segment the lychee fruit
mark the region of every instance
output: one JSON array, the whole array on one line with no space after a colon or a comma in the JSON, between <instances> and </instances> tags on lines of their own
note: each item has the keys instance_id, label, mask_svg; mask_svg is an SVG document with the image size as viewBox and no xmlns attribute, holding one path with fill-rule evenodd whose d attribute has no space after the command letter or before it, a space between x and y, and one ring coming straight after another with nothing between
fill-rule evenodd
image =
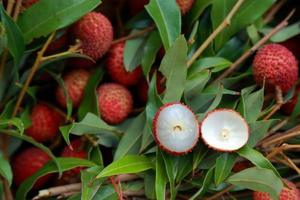
<instances>
[{"instance_id":1,"label":"lychee fruit","mask_svg":"<svg viewBox=\"0 0 300 200\"><path fill-rule=\"evenodd\" d=\"M290 188L285 187L281 190L280 195L280 200L300 200L300 192L297 188L295 184L287 180L285 180L285 182L289 187ZM272 199L269 194L265 192L256 191L254 192L253 193L253 200L272 200Z\"/></svg>"},{"instance_id":2,"label":"lychee fruit","mask_svg":"<svg viewBox=\"0 0 300 200\"><path fill-rule=\"evenodd\" d=\"M52 159L46 154L46 153L39 149L34 147L32 147L22 151L22 152L16 155L12 160L12 169L14 178L13 179L16 186L18 186L24 181L35 173L41 168L49 161ZM42 187L51 177L51 175L49 174L38 179L36 183L34 184L33 188L37 189L38 188Z\"/></svg>"},{"instance_id":3,"label":"lychee fruit","mask_svg":"<svg viewBox=\"0 0 300 200\"><path fill-rule=\"evenodd\" d=\"M243 161L236 162L232 169L232 171L236 173L244 170L253 166L251 162L247 160L243 160Z\"/></svg>"},{"instance_id":4,"label":"lychee fruit","mask_svg":"<svg viewBox=\"0 0 300 200\"><path fill-rule=\"evenodd\" d=\"M179 7L182 14L183 15L185 14L191 9L194 2L194 0L176 0L177 3Z\"/></svg>"},{"instance_id":5,"label":"lychee fruit","mask_svg":"<svg viewBox=\"0 0 300 200\"><path fill-rule=\"evenodd\" d=\"M141 102L143 103L147 102L148 97L148 93L149 85L146 79L145 78L141 78L137 85L138 95ZM159 94L163 93L165 89L165 85L164 78L162 74L158 72L157 75L156 87L157 89L158 94Z\"/></svg>"},{"instance_id":6,"label":"lychee fruit","mask_svg":"<svg viewBox=\"0 0 300 200\"><path fill-rule=\"evenodd\" d=\"M94 12L90 12L77 22L72 28L72 33L73 37L81 42L81 48L84 54L90 57L96 61L102 57L106 53L110 47L113 39L113 28L111 23L105 16L100 13ZM86 65L91 65L93 62L83 62L82 64L79 60L77 67L87 67ZM81 65L84 63L84 66ZM78 62L74 62L75 64Z\"/></svg>"},{"instance_id":7,"label":"lychee fruit","mask_svg":"<svg viewBox=\"0 0 300 200\"><path fill-rule=\"evenodd\" d=\"M129 6L130 12L132 15L136 15L137 14L143 10L145 5L149 3L149 0L129 0Z\"/></svg>"},{"instance_id":8,"label":"lychee fruit","mask_svg":"<svg viewBox=\"0 0 300 200\"><path fill-rule=\"evenodd\" d=\"M153 134L156 142L160 148L173 155L180 155L185 154L189 152L194 148L198 141L199 137L199 124L195 115L187 106L179 102L173 103L168 103L158 109L153 120Z\"/></svg>"},{"instance_id":9,"label":"lychee fruit","mask_svg":"<svg viewBox=\"0 0 300 200\"><path fill-rule=\"evenodd\" d=\"M291 99L281 107L281 110L287 115L291 115L293 112L298 101L298 96L300 92L300 86L298 86L295 91L293 98Z\"/></svg>"},{"instance_id":10,"label":"lychee fruit","mask_svg":"<svg viewBox=\"0 0 300 200\"><path fill-rule=\"evenodd\" d=\"M282 45L278 44L268 44L261 48L256 54L253 63L253 75L255 80L259 85L263 85L264 81L267 88L273 89L278 86L282 91L282 92L286 92L292 88L296 83L298 76L298 65L297 61L295 57L287 48Z\"/></svg>"},{"instance_id":11,"label":"lychee fruit","mask_svg":"<svg viewBox=\"0 0 300 200\"><path fill-rule=\"evenodd\" d=\"M63 117L57 111L45 104L39 103L33 107L33 108L30 115L31 122L31 126L26 130L26 134L34 139L39 142L46 142L51 140L55 138L59 132L59 127L62 123L63 121Z\"/></svg>"},{"instance_id":12,"label":"lychee fruit","mask_svg":"<svg viewBox=\"0 0 300 200\"><path fill-rule=\"evenodd\" d=\"M80 139L76 139L71 142L71 145L64 148L61 154L61 157L68 157L86 159L87 157L87 153L84 149L84 144L82 140ZM75 183L78 179L80 177L80 173L83 168L84 170L84 167L77 167L65 172L64 172L61 179L66 182L71 183Z\"/></svg>"},{"instance_id":13,"label":"lychee fruit","mask_svg":"<svg viewBox=\"0 0 300 200\"><path fill-rule=\"evenodd\" d=\"M63 78L66 90L68 94L70 99L72 100L72 104L74 108L78 107L80 104L82 100L84 95L84 91L87 84L90 76L89 72L83 69L76 69L66 74ZM66 97L64 93L64 91L62 87L58 87L56 91L56 97L57 101L62 107L66 107Z\"/></svg>"},{"instance_id":14,"label":"lychee fruit","mask_svg":"<svg viewBox=\"0 0 300 200\"><path fill-rule=\"evenodd\" d=\"M201 124L201 135L203 140L209 147L214 149L218 151L227 152L235 151L239 149L244 146L247 142L249 138L249 134L250 132L248 124L245 120L239 113L234 110L228 109L218 109L211 111L206 115Z\"/></svg>"},{"instance_id":15,"label":"lychee fruit","mask_svg":"<svg viewBox=\"0 0 300 200\"><path fill-rule=\"evenodd\" d=\"M137 84L142 75L142 72L141 67L138 67L134 70L132 72L126 71L123 60L123 56L124 52L125 42L114 44L108 53L107 64L108 75L109 74L112 80L125 86L131 86Z\"/></svg>"},{"instance_id":16,"label":"lychee fruit","mask_svg":"<svg viewBox=\"0 0 300 200\"><path fill-rule=\"evenodd\" d=\"M98 101L100 113L103 120L110 124L118 124L125 120L131 112L133 108L133 99L131 94L129 90L123 86L119 84L115 83L105 83L107 84L102 84L98 89L97 91L98 95Z\"/></svg>"}]
</instances>

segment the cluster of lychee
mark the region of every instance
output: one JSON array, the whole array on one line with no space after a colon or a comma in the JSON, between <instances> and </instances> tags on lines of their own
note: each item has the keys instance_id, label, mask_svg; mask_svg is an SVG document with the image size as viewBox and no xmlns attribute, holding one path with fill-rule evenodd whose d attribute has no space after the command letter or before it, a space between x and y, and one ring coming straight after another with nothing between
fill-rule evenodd
<instances>
[{"instance_id":1,"label":"cluster of lychee","mask_svg":"<svg viewBox=\"0 0 300 200\"><path fill-rule=\"evenodd\" d=\"M113 43L114 33L112 24L108 18L99 12L92 11L73 24L66 33L56 38L48 47L46 53L48 54L55 53L64 48L67 44L71 45L76 42L79 43L82 53L91 59L75 58L69 59L67 69L63 76L64 85L57 85L55 93L56 101L60 108L44 102L38 102L31 110L30 116L31 122L30 127L26 129L26 134L38 142L47 143L55 141L59 134L59 128L65 121L60 109L66 109L68 101L72 102L73 109L77 109L80 105L84 97L84 93L87 86L96 62L105 58L106 67L109 81L101 84L97 89L98 105L101 117L107 124L116 125L122 123L132 112L134 104L133 93L129 90L134 86L139 92L138 97L140 102L147 103L148 83L146 79L143 75L141 67L137 66L133 71L126 71L123 61L123 56L125 45L125 41ZM30 147L17 154L12 160L12 165L14 176L14 182L17 187L25 180L46 164L51 158L43 151L35 147ZM71 142L71 146L66 146L60 154L63 157L70 157L87 158L87 152L85 149L85 142L78 138ZM76 168L64 173L58 184L65 182L69 183L77 180L82 168ZM148 1L136 0L129 0L130 12L135 14L143 10ZM177 0L178 5L183 15L190 10L194 0ZM52 174L39 178L34 187L39 188L54 176ZM22 12L35 4L39 0L24 0L22 3ZM159 93L163 93L164 87L160 82L163 78L161 74L157 73L158 79L157 88Z\"/></svg>"}]
</instances>

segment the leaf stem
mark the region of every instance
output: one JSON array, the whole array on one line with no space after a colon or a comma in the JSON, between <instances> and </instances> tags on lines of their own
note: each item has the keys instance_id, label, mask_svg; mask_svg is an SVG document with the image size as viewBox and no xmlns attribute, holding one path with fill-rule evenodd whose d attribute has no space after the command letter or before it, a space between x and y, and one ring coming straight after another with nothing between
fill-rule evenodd
<instances>
[{"instance_id":1,"label":"leaf stem","mask_svg":"<svg viewBox=\"0 0 300 200\"><path fill-rule=\"evenodd\" d=\"M16 21L20 13L22 5L22 1L24 0L17 0L15 7L15 8L13 16L14 21Z\"/></svg>"},{"instance_id":2,"label":"leaf stem","mask_svg":"<svg viewBox=\"0 0 300 200\"><path fill-rule=\"evenodd\" d=\"M266 35L261 39L251 48L247 51L239 58L224 72L216 79L211 83L214 84L220 81L225 78L236 70L237 70L240 65L248 58L258 49L263 45L275 34L283 28L288 25L288 21L292 16L294 14L295 10L292 10L283 21L282 21L273 29Z\"/></svg>"},{"instance_id":3,"label":"leaf stem","mask_svg":"<svg viewBox=\"0 0 300 200\"><path fill-rule=\"evenodd\" d=\"M194 62L203 52L216 37L228 26L230 25L232 17L238 10L244 1L245 0L238 0L237 2L227 16L223 21L213 32L203 43L197 50L193 55L189 61L187 62L187 66L190 67Z\"/></svg>"}]
</instances>

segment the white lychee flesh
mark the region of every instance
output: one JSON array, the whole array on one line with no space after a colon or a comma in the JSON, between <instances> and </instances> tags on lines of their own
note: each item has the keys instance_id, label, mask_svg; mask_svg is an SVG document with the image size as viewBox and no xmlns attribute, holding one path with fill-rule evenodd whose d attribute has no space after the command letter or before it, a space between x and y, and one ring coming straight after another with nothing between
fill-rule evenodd
<instances>
[{"instance_id":1,"label":"white lychee flesh","mask_svg":"<svg viewBox=\"0 0 300 200\"><path fill-rule=\"evenodd\" d=\"M163 106L156 114L154 121L154 134L157 142L159 143L160 147L170 153L177 154L182 154L186 153L192 149L196 144L198 140L199 136L199 125L197 120L193 112L186 106L180 103L175 103L169 104Z\"/></svg>"},{"instance_id":2,"label":"white lychee flesh","mask_svg":"<svg viewBox=\"0 0 300 200\"><path fill-rule=\"evenodd\" d=\"M201 127L201 134L202 138L206 144L210 147L220 151L234 151L239 149L244 146L247 142L249 137L249 128L246 122L242 116L234 110L226 109L217 109L207 114L207 115L202 122Z\"/></svg>"}]
</instances>

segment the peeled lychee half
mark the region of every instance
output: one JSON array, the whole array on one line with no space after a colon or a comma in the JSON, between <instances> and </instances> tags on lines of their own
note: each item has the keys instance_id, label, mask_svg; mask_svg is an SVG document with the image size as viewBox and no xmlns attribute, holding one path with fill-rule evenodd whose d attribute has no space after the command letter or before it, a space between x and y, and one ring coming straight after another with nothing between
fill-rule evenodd
<instances>
[{"instance_id":1,"label":"peeled lychee half","mask_svg":"<svg viewBox=\"0 0 300 200\"><path fill-rule=\"evenodd\" d=\"M278 44L268 44L261 48L256 54L253 63L253 75L255 80L257 84L262 85L265 83L266 88L273 89L278 86L282 91L282 92L286 92L292 88L296 84L298 77L298 64L296 59L292 52L282 45Z\"/></svg>"},{"instance_id":2,"label":"peeled lychee half","mask_svg":"<svg viewBox=\"0 0 300 200\"><path fill-rule=\"evenodd\" d=\"M187 106L177 102L173 103L166 104L159 109L155 115L153 122L153 131L154 137L157 143L162 149L171 154L176 155L181 155L190 152L194 148L198 141L199 137L199 124L195 115Z\"/></svg>"},{"instance_id":3,"label":"peeled lychee half","mask_svg":"<svg viewBox=\"0 0 300 200\"><path fill-rule=\"evenodd\" d=\"M244 146L247 142L249 137L249 133L250 131L247 123L241 115L235 111L230 109L216 109L216 110L209 112L204 119L201 124L201 135L204 142L210 147L218 151L229 152L237 150Z\"/></svg>"}]
</instances>

